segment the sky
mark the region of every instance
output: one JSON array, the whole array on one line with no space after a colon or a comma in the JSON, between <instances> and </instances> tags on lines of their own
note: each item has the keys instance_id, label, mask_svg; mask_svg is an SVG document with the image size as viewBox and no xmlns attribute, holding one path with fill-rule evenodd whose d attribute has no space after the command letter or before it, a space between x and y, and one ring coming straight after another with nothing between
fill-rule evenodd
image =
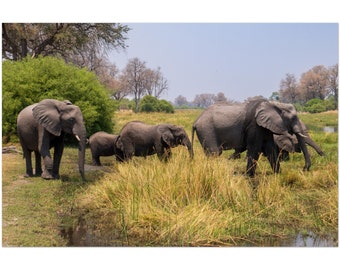
<instances>
[{"instance_id":1,"label":"sky","mask_svg":"<svg viewBox=\"0 0 340 270\"><path fill-rule=\"evenodd\" d=\"M205 93L217 94L222 91L229 100L242 101L249 97L261 95L267 98L274 92L279 90L280 82L289 73L293 74L299 79L302 74L317 65L331 66L338 63L339 54L338 45L338 23L130 23L122 23L127 25L132 29L128 32L127 49L110 52L109 59L121 70L125 67L129 59L136 57L145 62L147 67L154 69L160 67L163 75L168 81L169 89L161 98L172 101L180 95L186 97L188 101L194 100L195 95Z\"/></svg>"}]
</instances>

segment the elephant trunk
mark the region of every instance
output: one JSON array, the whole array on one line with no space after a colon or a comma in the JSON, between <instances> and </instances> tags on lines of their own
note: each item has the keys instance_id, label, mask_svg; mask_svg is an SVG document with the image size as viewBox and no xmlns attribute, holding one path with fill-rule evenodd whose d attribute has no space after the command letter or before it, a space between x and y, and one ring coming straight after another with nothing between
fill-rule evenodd
<instances>
[{"instance_id":1,"label":"elephant trunk","mask_svg":"<svg viewBox=\"0 0 340 270\"><path fill-rule=\"evenodd\" d=\"M190 157L191 159L193 158L193 154L192 145L189 138L187 136L183 139L182 144L182 145L186 146L189 152Z\"/></svg>"},{"instance_id":2,"label":"elephant trunk","mask_svg":"<svg viewBox=\"0 0 340 270\"><path fill-rule=\"evenodd\" d=\"M301 136L298 134L296 134L296 136L298 140L298 144L302 151L304 155L305 161L304 171L305 170L309 170L311 166L311 162L310 155L307 148L305 140L305 136Z\"/></svg>"},{"instance_id":3,"label":"elephant trunk","mask_svg":"<svg viewBox=\"0 0 340 270\"><path fill-rule=\"evenodd\" d=\"M309 145L314 148L317 153L321 156L324 156L325 154L317 144L308 136L305 139L305 143Z\"/></svg>"},{"instance_id":4,"label":"elephant trunk","mask_svg":"<svg viewBox=\"0 0 340 270\"><path fill-rule=\"evenodd\" d=\"M83 181L86 181L85 176L85 171L84 167L85 163L85 152L87 140L86 135L86 131L85 126L81 126L80 128L74 128L73 132L79 143L78 148L78 163L79 171L81 175Z\"/></svg>"}]
</instances>

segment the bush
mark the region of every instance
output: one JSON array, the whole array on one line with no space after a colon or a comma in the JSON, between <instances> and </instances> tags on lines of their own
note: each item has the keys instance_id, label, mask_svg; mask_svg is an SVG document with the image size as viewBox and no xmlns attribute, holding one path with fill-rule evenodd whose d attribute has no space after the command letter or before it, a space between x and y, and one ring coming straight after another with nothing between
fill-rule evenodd
<instances>
[{"instance_id":1,"label":"bush","mask_svg":"<svg viewBox=\"0 0 340 270\"><path fill-rule=\"evenodd\" d=\"M167 113L174 113L174 108L168 101L164 100L160 100L159 103L159 110Z\"/></svg>"},{"instance_id":2,"label":"bush","mask_svg":"<svg viewBox=\"0 0 340 270\"><path fill-rule=\"evenodd\" d=\"M159 112L174 113L174 109L172 105L168 102L165 100L158 100L156 97L149 95L145 96L144 96L140 102L140 112Z\"/></svg>"},{"instance_id":3,"label":"bush","mask_svg":"<svg viewBox=\"0 0 340 270\"><path fill-rule=\"evenodd\" d=\"M100 130L112 132L113 124L111 119L114 111L114 107L105 88L99 82L96 75L84 69L80 69L75 66L66 63L62 60L50 57L41 57L34 59L27 58L21 61L12 62L8 61L3 62L2 70L3 112L3 123L2 130L3 134L9 142L11 136L16 133L16 119L18 114L24 107L47 98L51 98L59 100L69 100L74 104L80 107L83 114L86 127L89 136L95 132Z\"/></svg>"},{"instance_id":4,"label":"bush","mask_svg":"<svg viewBox=\"0 0 340 270\"><path fill-rule=\"evenodd\" d=\"M305 104L304 110L310 113L318 113L323 112L327 110L324 101L320 99L315 98L310 100Z\"/></svg>"},{"instance_id":5,"label":"bush","mask_svg":"<svg viewBox=\"0 0 340 270\"><path fill-rule=\"evenodd\" d=\"M142 98L140 102L140 107L139 107L140 112L155 112L159 111L159 102L156 97L150 96L152 95L147 95Z\"/></svg>"}]
</instances>

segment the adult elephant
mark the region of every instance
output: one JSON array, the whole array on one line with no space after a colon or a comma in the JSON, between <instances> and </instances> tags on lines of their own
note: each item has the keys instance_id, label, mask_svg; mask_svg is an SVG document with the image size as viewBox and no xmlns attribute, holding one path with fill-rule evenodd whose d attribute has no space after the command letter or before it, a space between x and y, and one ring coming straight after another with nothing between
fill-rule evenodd
<instances>
[{"instance_id":1,"label":"adult elephant","mask_svg":"<svg viewBox=\"0 0 340 270\"><path fill-rule=\"evenodd\" d=\"M79 171L83 180L85 180L84 167L86 141L86 131L82 113L79 107L74 105L69 101L60 101L52 99L45 99L38 103L29 106L25 108L18 114L17 121L17 129L24 156L26 160L26 176L29 177L33 176L31 153L34 152L36 160L36 169L35 174L45 179L58 179L60 163L64 147L64 138L65 134L73 134L79 142L78 161ZM54 146L54 155L52 160L50 150ZM43 158L44 166L44 170L42 170L41 163L41 157Z\"/></svg>"},{"instance_id":2,"label":"adult elephant","mask_svg":"<svg viewBox=\"0 0 340 270\"><path fill-rule=\"evenodd\" d=\"M278 148L280 161L284 161L289 160L289 153L295 152L299 152L299 154L302 150L299 145L299 144L298 140L294 134L293 133L292 138L287 138L287 136L283 135L278 135L274 134L274 141L276 145ZM315 141L313 141L308 132L306 127L304 123L300 120L300 123L302 127L303 131L302 133L305 137L304 136L305 143L313 148L320 156L324 156L325 155L321 148L317 145ZM304 156L305 158L305 170L309 170L311 165L310 160L309 152L307 151ZM237 152L235 149L235 152L228 158L231 159L236 159L240 158L241 153L239 148ZM245 151L246 149L247 148L242 149Z\"/></svg>"},{"instance_id":3,"label":"adult elephant","mask_svg":"<svg viewBox=\"0 0 340 270\"><path fill-rule=\"evenodd\" d=\"M101 156L110 156L117 155L117 157L123 156L122 155L122 153L116 148L115 144L118 137L118 135L111 134L101 131L99 131L90 136L89 140L89 144L91 152L92 158L92 164L96 166L101 166L100 157ZM121 160L118 157L117 160Z\"/></svg>"},{"instance_id":4,"label":"adult elephant","mask_svg":"<svg viewBox=\"0 0 340 270\"><path fill-rule=\"evenodd\" d=\"M223 150L234 149L238 152L242 152L247 149L247 175L254 176L256 168L256 164L261 152L267 157L274 172L277 173L280 171L280 166L278 149L275 144L273 135L282 135L287 141L287 149L291 152L294 146L293 139L293 134L297 138L299 146L305 155L309 157L305 142L305 136L295 108L292 104L285 104L277 102L270 102L264 99L256 99L245 103L228 105L226 104L215 104L206 109L198 118L193 125L192 130L192 142L194 139L195 130L206 155L220 155ZM305 168L310 168L310 160L308 157Z\"/></svg>"},{"instance_id":5,"label":"adult elephant","mask_svg":"<svg viewBox=\"0 0 340 270\"><path fill-rule=\"evenodd\" d=\"M187 134L183 128L172 124L167 124L151 125L138 121L133 121L126 124L121 130L115 146L122 152L121 160L130 160L134 156L146 156L156 154L160 160L167 161L171 156L171 148L181 145L186 146L191 156L192 148L190 140L187 135Z\"/></svg>"}]
</instances>

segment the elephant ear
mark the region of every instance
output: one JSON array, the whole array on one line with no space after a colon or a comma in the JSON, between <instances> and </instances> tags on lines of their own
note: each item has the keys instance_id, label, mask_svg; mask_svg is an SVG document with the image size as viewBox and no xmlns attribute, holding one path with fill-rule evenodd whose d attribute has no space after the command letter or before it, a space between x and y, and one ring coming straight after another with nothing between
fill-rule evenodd
<instances>
[{"instance_id":1,"label":"elephant ear","mask_svg":"<svg viewBox=\"0 0 340 270\"><path fill-rule=\"evenodd\" d=\"M295 152L295 144L297 144L297 140L295 136L279 135L274 135L274 140L278 147L282 150L284 150L290 152Z\"/></svg>"},{"instance_id":2,"label":"elephant ear","mask_svg":"<svg viewBox=\"0 0 340 270\"><path fill-rule=\"evenodd\" d=\"M118 135L115 140L114 143L115 147L120 150L122 151L124 150L124 146L121 140L121 136L119 135Z\"/></svg>"},{"instance_id":3,"label":"elephant ear","mask_svg":"<svg viewBox=\"0 0 340 270\"><path fill-rule=\"evenodd\" d=\"M47 131L56 136L60 136L61 134L61 128L60 115L56 102L52 100L44 100L39 103L33 108L33 116L35 120L47 130Z\"/></svg>"},{"instance_id":4,"label":"elephant ear","mask_svg":"<svg viewBox=\"0 0 340 270\"><path fill-rule=\"evenodd\" d=\"M172 146L174 141L174 137L169 127L165 126L161 126L159 129L159 130L161 134L161 138L167 145L171 147Z\"/></svg>"},{"instance_id":5,"label":"elephant ear","mask_svg":"<svg viewBox=\"0 0 340 270\"><path fill-rule=\"evenodd\" d=\"M260 126L270 130L271 131L275 134L287 134L288 131L278 111L275 107L274 105L270 104L267 102L262 102L257 108L255 114L256 123Z\"/></svg>"}]
</instances>

